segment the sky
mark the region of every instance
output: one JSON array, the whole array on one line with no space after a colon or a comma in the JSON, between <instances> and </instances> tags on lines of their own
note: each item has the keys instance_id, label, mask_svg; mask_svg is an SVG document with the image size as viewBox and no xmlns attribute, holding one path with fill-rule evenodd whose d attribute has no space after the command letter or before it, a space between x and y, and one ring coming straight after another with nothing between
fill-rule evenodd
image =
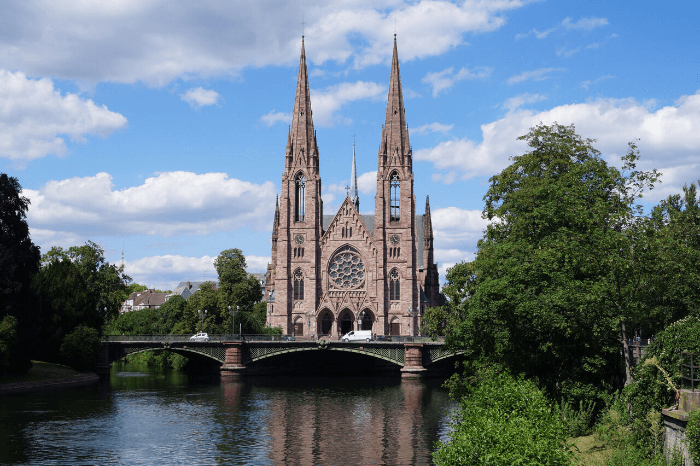
<instances>
[{"instance_id":1,"label":"sky","mask_svg":"<svg viewBox=\"0 0 700 466\"><path fill-rule=\"evenodd\" d=\"M663 182L641 200L648 208L700 178L700 37L697 33L700 2L471 0L453 2L429 0L180 1L168 0L4 0L0 5L0 171L17 178L31 203L27 218L32 239L45 254L52 246L71 247L90 240L103 247L107 261L123 265L135 282L166 291L182 281L216 279L213 261L224 249L239 248L245 254L249 272L264 272L269 261L275 197L280 193L288 126L291 121L302 34L305 38L314 122L319 146L324 214L335 214L345 196L355 143L362 213L373 213L378 151L387 97L394 33L397 39L406 114L412 147L417 212L422 213L429 194L440 279L454 263L472 259L487 222L481 217L489 179L528 149L517 138L539 123L574 124L580 136L594 139L606 162L618 167L630 141L637 141L641 154L640 169L660 169Z\"/></svg>"}]
</instances>

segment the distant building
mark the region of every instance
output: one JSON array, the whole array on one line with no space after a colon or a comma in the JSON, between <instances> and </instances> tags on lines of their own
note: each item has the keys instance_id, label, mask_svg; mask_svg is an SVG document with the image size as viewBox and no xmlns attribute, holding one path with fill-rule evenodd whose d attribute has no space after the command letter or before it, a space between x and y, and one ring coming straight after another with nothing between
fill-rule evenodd
<instances>
[{"instance_id":1,"label":"distant building","mask_svg":"<svg viewBox=\"0 0 700 466\"><path fill-rule=\"evenodd\" d=\"M198 291L201 285L206 282L210 282L214 283L214 289L218 288L218 281L207 280L205 281L190 281L180 282L170 295L169 297L177 295L181 296L185 299L187 299Z\"/></svg>"},{"instance_id":2,"label":"distant building","mask_svg":"<svg viewBox=\"0 0 700 466\"><path fill-rule=\"evenodd\" d=\"M121 313L141 310L144 309L157 309L168 300L171 295L168 293L162 293L156 292L153 288L141 291L132 293L127 300L123 303L120 311Z\"/></svg>"}]
</instances>

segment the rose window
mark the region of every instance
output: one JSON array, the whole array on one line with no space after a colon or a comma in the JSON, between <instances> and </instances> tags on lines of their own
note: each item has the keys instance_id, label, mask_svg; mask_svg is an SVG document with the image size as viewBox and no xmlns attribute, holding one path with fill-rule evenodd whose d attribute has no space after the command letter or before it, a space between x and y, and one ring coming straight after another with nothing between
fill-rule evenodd
<instances>
[{"instance_id":1,"label":"rose window","mask_svg":"<svg viewBox=\"0 0 700 466\"><path fill-rule=\"evenodd\" d=\"M346 246L337 253L330 261L329 270L330 284L332 288L351 289L359 288L363 286L366 271L363 262L357 253L353 248Z\"/></svg>"}]
</instances>

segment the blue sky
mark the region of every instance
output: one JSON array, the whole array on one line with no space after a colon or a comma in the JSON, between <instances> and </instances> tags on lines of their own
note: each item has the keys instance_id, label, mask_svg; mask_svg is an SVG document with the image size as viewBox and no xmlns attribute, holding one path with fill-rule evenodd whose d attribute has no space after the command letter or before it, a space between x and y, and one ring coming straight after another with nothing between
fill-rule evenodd
<instances>
[{"instance_id":1,"label":"blue sky","mask_svg":"<svg viewBox=\"0 0 700 466\"><path fill-rule=\"evenodd\" d=\"M480 216L489 177L508 166L508 158L526 151L516 138L538 123L575 124L581 136L597 139L596 146L610 163L617 165L629 142L639 139L643 169L658 168L664 175L662 184L643 199L650 206L700 177L700 40L696 30L700 6L695 2L561 1L489 0L456 2L428 1L336 1L188 2L158 0L62 1L4 0L0 6L0 170L18 178L32 204L28 216L33 241L45 252L55 245L67 247L91 240L104 247L108 261L119 263L123 249L127 273L138 283L170 290L180 281L216 278L212 262L221 250L235 247L244 251L251 272L264 272L269 258L275 195L279 194L287 130L293 106L302 30L305 38L315 125L318 137L325 214L335 214L349 182L353 141L357 151L361 212L373 212L377 155L387 96L393 33L397 34L406 112L414 158L416 203L420 214L429 194L440 274L457 261L472 259L486 222Z\"/></svg>"}]
</instances>

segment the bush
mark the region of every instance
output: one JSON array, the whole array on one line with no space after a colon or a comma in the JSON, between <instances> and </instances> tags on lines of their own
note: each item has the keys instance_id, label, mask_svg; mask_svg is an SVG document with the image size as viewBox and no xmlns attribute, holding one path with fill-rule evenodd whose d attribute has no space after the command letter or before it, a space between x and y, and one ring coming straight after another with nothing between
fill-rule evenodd
<instances>
[{"instance_id":1,"label":"bush","mask_svg":"<svg viewBox=\"0 0 700 466\"><path fill-rule=\"evenodd\" d=\"M566 432L558 416L554 415L552 405L534 383L521 377L515 378L507 374L490 372L483 376L471 393L462 399L452 425L453 431L448 434L449 440L445 443L438 442L438 449L434 454L435 464L444 465L545 465L570 465L572 456L565 443Z\"/></svg>"},{"instance_id":2,"label":"bush","mask_svg":"<svg viewBox=\"0 0 700 466\"><path fill-rule=\"evenodd\" d=\"M695 464L700 464L700 411L693 411L690 415L687 423L685 432L686 436L686 441L689 453Z\"/></svg>"},{"instance_id":3,"label":"bush","mask_svg":"<svg viewBox=\"0 0 700 466\"><path fill-rule=\"evenodd\" d=\"M94 328L83 326L78 326L70 333L65 336L62 344L60 350L61 357L64 363L80 371L84 371L93 370L97 362L101 345L98 333Z\"/></svg>"}]
</instances>

